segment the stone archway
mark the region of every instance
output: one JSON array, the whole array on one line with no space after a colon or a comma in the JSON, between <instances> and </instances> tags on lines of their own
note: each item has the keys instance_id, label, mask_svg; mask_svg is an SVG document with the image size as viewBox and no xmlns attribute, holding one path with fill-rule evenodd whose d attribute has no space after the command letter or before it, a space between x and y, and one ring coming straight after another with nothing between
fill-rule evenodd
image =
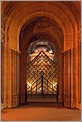
<instances>
[{"instance_id":1,"label":"stone archway","mask_svg":"<svg viewBox=\"0 0 82 122\"><path fill-rule=\"evenodd\" d=\"M3 36L2 43L2 80L3 82L2 87L4 88L4 84L6 89L4 89L3 90L3 103L7 105L7 107L14 107L19 105L19 90L21 91L22 89L21 97L23 92L24 95L24 88L20 89L19 86L23 84L23 81L22 81L25 77L20 74L20 69L18 68L22 68L21 70L25 72L25 66L19 67L19 63L21 59L21 64L26 61L25 56L26 58L26 47L34 40L30 40L35 37L35 38L42 33L42 37L44 34L46 38L51 40L57 47L58 50L59 64L60 69L62 69L62 57L61 53L66 51L69 49L73 50L72 51L71 59L72 67L72 74L71 78L72 82L71 86L72 90L72 107L75 107L80 108L80 90L80 2L72 2L74 3L68 2L19 2L4 2L3 0L2 5L2 32ZM32 31L28 34L27 32L26 34L24 29L23 31L24 24L26 28L28 23L29 25L29 21L31 22L35 22L36 18L42 18L40 17L48 18L49 22L45 18L45 22L44 21L44 20L37 22L36 26L35 26L34 30L31 28ZM51 28L48 30L45 28L44 30L40 24L39 28L40 28L38 33L37 29L39 24L44 22L45 23L46 22L48 27L48 22ZM62 72L60 72L59 75L59 80L62 85ZM59 102L63 101L62 100L61 93L62 89L60 88L59 87L60 91ZM23 39L22 36L23 36L22 34L21 39L19 38L20 32L24 32L25 35ZM22 100L21 98L21 103L25 102L24 101L24 97ZM51 25L52 24L55 28L55 32L54 29ZM60 39L61 35L62 34L63 34L63 38L61 38ZM19 74L23 77L22 80ZM23 47L20 50L19 47ZM62 31L61 34L60 34L60 31ZM59 35L59 37L58 37L58 33ZM78 91L78 93L75 92ZM64 105L67 106L67 105L68 104ZM67 11L64 10L66 9ZM65 83L65 78L64 81Z\"/></svg>"},{"instance_id":2,"label":"stone archway","mask_svg":"<svg viewBox=\"0 0 82 122\"><path fill-rule=\"evenodd\" d=\"M21 58L20 61L22 62L20 63L21 65L20 65L21 70L20 71L21 71L21 75L20 76L21 76L21 80L20 81L21 81L21 86L20 87L22 86L22 88L21 89L23 89L23 93L22 90L20 91L21 92L20 95L21 95L21 98L20 98L21 100L20 100L22 104L22 101L25 102L25 91L24 90L25 89L25 83L26 83L26 66L25 65L26 64L26 59L27 59L27 52L26 52L27 51L26 49L27 49L27 47L26 48L24 48L21 50ZM36 39L36 38L40 38L41 37L41 38L44 38L45 37L46 39L50 39L50 37L48 36L48 34L45 34L45 32L43 34L41 33L41 34L40 33L36 35L36 38L35 38L35 36L34 37L33 36L31 40L33 40L34 38ZM58 55L58 59L60 59L58 63L61 65L59 66L59 71L61 66L61 70L62 70L62 61L61 61L61 57L60 56L62 56L62 53L61 53L62 52L61 49L60 50L58 50L58 54L60 54L60 55ZM60 74L59 72L58 75L60 75L58 76L58 82L60 80L62 81L62 73ZM58 49L58 47L56 43L57 49ZM60 87L60 89L63 89ZM61 90L60 90L60 93L61 93ZM23 45L23 42L22 45ZM22 42L22 40L21 41ZM26 46L26 44L25 45ZM23 76L23 75L25 75ZM22 81L24 81L22 82ZM22 96L24 96L22 97ZM61 98L61 99L63 99ZM53 38L54 39L54 38ZM24 41L24 40L23 40ZM28 46L28 45L27 46ZM24 49L25 49L25 50ZM26 53L25 52L26 52ZM22 68L23 67L23 68ZM61 71L62 72L62 71ZM61 83L60 84L61 84ZM60 85L61 86L61 85ZM21 94L22 94L22 95ZM60 97L60 96L59 96Z\"/></svg>"},{"instance_id":3,"label":"stone archway","mask_svg":"<svg viewBox=\"0 0 82 122\"><path fill-rule=\"evenodd\" d=\"M21 89L20 94L20 103L25 102L25 91L26 75L26 66L23 64L26 64L27 53L26 50L31 42L36 40L37 39L43 39L41 38L49 39L56 47L58 51L57 50L58 56L58 65L59 63L58 68L59 66L58 70L61 70L61 75L59 72L58 75L58 81L62 81L62 59L63 43L63 34L61 29L57 24L58 23L54 22L55 24L53 24L51 20L48 18L42 16L42 17L35 18L35 20L33 17L33 20L30 20L30 24L28 21L22 28L20 34L20 49L21 53L20 62L21 60L20 66L21 70L20 68L21 74L20 72L21 79L20 77L20 82L21 86L20 84ZM62 86L61 82L58 82L59 87L57 88L61 89L59 91L59 102L62 102L62 95L61 90L62 92ZM26 32L27 36L24 36L25 32ZM27 29L29 31L26 31ZM62 39L62 44L61 42Z\"/></svg>"}]
</instances>

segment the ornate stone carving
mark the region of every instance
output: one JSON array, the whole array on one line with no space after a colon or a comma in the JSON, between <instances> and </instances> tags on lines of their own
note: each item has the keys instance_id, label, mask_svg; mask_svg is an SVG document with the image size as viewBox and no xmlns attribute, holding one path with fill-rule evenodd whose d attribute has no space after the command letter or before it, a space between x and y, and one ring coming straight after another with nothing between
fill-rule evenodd
<instances>
[{"instance_id":1,"label":"ornate stone carving","mask_svg":"<svg viewBox=\"0 0 82 122\"><path fill-rule=\"evenodd\" d=\"M80 25L78 30L79 42L79 46L81 43L81 27Z\"/></svg>"},{"instance_id":2,"label":"ornate stone carving","mask_svg":"<svg viewBox=\"0 0 82 122\"><path fill-rule=\"evenodd\" d=\"M4 43L5 41L5 32L2 26L1 29L1 43Z\"/></svg>"},{"instance_id":3,"label":"ornate stone carving","mask_svg":"<svg viewBox=\"0 0 82 122\"><path fill-rule=\"evenodd\" d=\"M43 31L41 30L46 31L50 31L54 33L57 37L57 38L61 39L59 38L62 38L62 34L63 36L62 31L61 29L55 21L54 24L46 18L41 18L43 19L38 20L38 23L37 21L33 29L33 33L36 33L38 31Z\"/></svg>"},{"instance_id":4,"label":"ornate stone carving","mask_svg":"<svg viewBox=\"0 0 82 122\"><path fill-rule=\"evenodd\" d=\"M1 26L1 43L5 43L7 40L7 43L9 38L8 35L8 31L9 27L6 22L7 21L7 17L5 17L2 19Z\"/></svg>"},{"instance_id":5,"label":"ornate stone carving","mask_svg":"<svg viewBox=\"0 0 82 122\"><path fill-rule=\"evenodd\" d=\"M75 1L77 2L64 2L64 4L65 4L69 7L72 12L74 16L78 23L80 19L81 10L80 3L80 1ZM79 7L77 7L78 4ZM78 12L79 9L80 12Z\"/></svg>"},{"instance_id":6,"label":"ornate stone carving","mask_svg":"<svg viewBox=\"0 0 82 122\"><path fill-rule=\"evenodd\" d=\"M7 17L5 16L0 19L2 19L1 22L1 43L4 43L5 41L5 25Z\"/></svg>"}]
</instances>

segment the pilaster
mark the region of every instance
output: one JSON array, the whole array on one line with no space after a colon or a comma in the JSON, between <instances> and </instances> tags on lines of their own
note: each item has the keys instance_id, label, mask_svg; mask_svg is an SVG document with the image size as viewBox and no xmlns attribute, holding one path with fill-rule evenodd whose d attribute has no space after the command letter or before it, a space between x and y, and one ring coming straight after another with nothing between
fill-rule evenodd
<instances>
[{"instance_id":1,"label":"pilaster","mask_svg":"<svg viewBox=\"0 0 82 122\"><path fill-rule=\"evenodd\" d=\"M2 54L2 57L1 62L2 70L1 74L2 72L1 77L2 75L1 82L2 88L1 92L2 91L1 95L2 103L7 105L5 106L9 108L20 106L19 105L19 57L20 53L13 50L5 47L3 45L1 50Z\"/></svg>"},{"instance_id":2,"label":"pilaster","mask_svg":"<svg viewBox=\"0 0 82 122\"><path fill-rule=\"evenodd\" d=\"M63 90L63 99L62 97L63 102L62 100L64 106L69 107L67 108L71 108L71 50L67 50L67 51L63 53L63 64L62 64L63 66L62 71L63 69L63 79L62 83L63 87L62 92Z\"/></svg>"},{"instance_id":3,"label":"pilaster","mask_svg":"<svg viewBox=\"0 0 82 122\"><path fill-rule=\"evenodd\" d=\"M59 52L57 57L58 59L58 66L57 64L58 70L58 102L61 103L62 101L62 56L61 52Z\"/></svg>"},{"instance_id":4,"label":"pilaster","mask_svg":"<svg viewBox=\"0 0 82 122\"><path fill-rule=\"evenodd\" d=\"M72 73L73 77L73 97L72 100L74 104L75 102L75 107L79 109L81 109L81 45L77 46L79 47L74 48L72 52L73 58L73 75Z\"/></svg>"},{"instance_id":5,"label":"pilaster","mask_svg":"<svg viewBox=\"0 0 82 122\"><path fill-rule=\"evenodd\" d=\"M80 60L81 55L79 54L81 54L80 50L80 46L76 47L78 48L71 49L71 53L69 53L69 51L64 52L63 55L63 61L64 59L63 66L63 70L62 68L63 72L63 79L62 84L64 81L63 87L63 91L64 89L63 94L63 98L64 106L68 107L69 108L76 108L81 109L81 77L80 79L81 73L80 75L81 71L81 68L80 70L81 64L81 58Z\"/></svg>"},{"instance_id":6,"label":"pilaster","mask_svg":"<svg viewBox=\"0 0 82 122\"><path fill-rule=\"evenodd\" d=\"M9 49L8 52L8 69L9 67L8 72L8 89L9 87L8 94L8 107L11 107L9 108L14 107L20 106L19 105L19 75L20 77L19 72L19 57L20 53L15 51L11 49Z\"/></svg>"},{"instance_id":7,"label":"pilaster","mask_svg":"<svg viewBox=\"0 0 82 122\"><path fill-rule=\"evenodd\" d=\"M25 104L26 102L25 97L25 93L26 79L26 69L27 61L26 63L27 59L27 53L26 52L22 52L20 56L20 87L19 85L20 89L20 92L19 90L20 94L20 101L19 99L20 103L21 104Z\"/></svg>"},{"instance_id":8,"label":"pilaster","mask_svg":"<svg viewBox=\"0 0 82 122\"><path fill-rule=\"evenodd\" d=\"M8 53L7 48L2 45L1 46L1 103L5 105L7 107L8 94L7 90L8 92L8 71L7 73L8 69L7 71L8 67L8 62L7 57L8 59Z\"/></svg>"}]
</instances>

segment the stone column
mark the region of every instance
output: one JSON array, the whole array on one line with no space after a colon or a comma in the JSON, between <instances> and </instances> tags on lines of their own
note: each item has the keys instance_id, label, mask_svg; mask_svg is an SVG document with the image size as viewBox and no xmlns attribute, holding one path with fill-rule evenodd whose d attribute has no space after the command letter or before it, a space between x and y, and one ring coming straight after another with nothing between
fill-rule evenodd
<instances>
[{"instance_id":1,"label":"stone column","mask_svg":"<svg viewBox=\"0 0 82 122\"><path fill-rule=\"evenodd\" d=\"M20 53L15 51L11 49L8 49L8 58L7 56L8 64L7 63L8 67L7 69L8 75L8 81L7 85L9 86L7 86L8 90L8 108L16 107L19 106L19 57Z\"/></svg>"},{"instance_id":2,"label":"stone column","mask_svg":"<svg viewBox=\"0 0 82 122\"><path fill-rule=\"evenodd\" d=\"M7 30L8 32L7 28L6 21L3 17L1 23L1 101L3 105L4 103L5 107L7 107L8 99L8 39Z\"/></svg>"},{"instance_id":3,"label":"stone column","mask_svg":"<svg viewBox=\"0 0 82 122\"><path fill-rule=\"evenodd\" d=\"M61 104L62 100L62 55L60 51L57 56L58 60L58 65L57 63L58 68L57 66L58 70L58 102L60 102Z\"/></svg>"},{"instance_id":4,"label":"stone column","mask_svg":"<svg viewBox=\"0 0 82 122\"><path fill-rule=\"evenodd\" d=\"M14 107L20 106L19 105L19 52L13 51L15 50L9 49L7 48L2 45L1 50L1 101L5 106L9 108Z\"/></svg>"},{"instance_id":5,"label":"stone column","mask_svg":"<svg viewBox=\"0 0 82 122\"><path fill-rule=\"evenodd\" d=\"M63 70L62 68L63 72L63 79L62 83L63 87L62 92L63 90L63 105L69 108L71 108L71 50L67 50L67 51L63 53Z\"/></svg>"},{"instance_id":6,"label":"stone column","mask_svg":"<svg viewBox=\"0 0 82 122\"><path fill-rule=\"evenodd\" d=\"M63 67L63 72L64 88L64 106L68 107L69 108L76 108L80 109L81 107L81 78L80 80L81 73L80 75L81 71L80 69L81 65L81 58L80 60L81 56L80 47L79 45L78 47L71 50L71 55L69 51L64 52L63 55L64 60Z\"/></svg>"},{"instance_id":7,"label":"stone column","mask_svg":"<svg viewBox=\"0 0 82 122\"><path fill-rule=\"evenodd\" d=\"M8 93L8 71L7 73L8 69L8 52L7 48L2 45L1 46L1 103L5 105L7 107Z\"/></svg>"},{"instance_id":8,"label":"stone column","mask_svg":"<svg viewBox=\"0 0 82 122\"><path fill-rule=\"evenodd\" d=\"M20 60L20 104L25 104L26 102L25 97L25 93L26 79L26 70L27 66L26 68L27 62L27 53L25 51L21 51Z\"/></svg>"},{"instance_id":9,"label":"stone column","mask_svg":"<svg viewBox=\"0 0 82 122\"><path fill-rule=\"evenodd\" d=\"M68 79L67 88L68 89L67 92L67 107L70 108L71 108L71 50L68 51L67 61L67 65L68 63L67 68L67 75Z\"/></svg>"},{"instance_id":10,"label":"stone column","mask_svg":"<svg viewBox=\"0 0 82 122\"><path fill-rule=\"evenodd\" d=\"M73 49L73 55L74 59L73 57L74 61L73 65L74 63L73 71L74 69L73 76L73 102L75 107L81 109L81 47L80 46L82 45L77 46L79 47Z\"/></svg>"},{"instance_id":11,"label":"stone column","mask_svg":"<svg viewBox=\"0 0 82 122\"><path fill-rule=\"evenodd\" d=\"M73 48L71 51L71 107L74 108L75 108L75 104L76 94L76 84L75 80L76 78L75 77L77 76L74 75L75 69L74 70L75 66L75 62L74 64L75 60L74 58L75 56Z\"/></svg>"}]
</instances>

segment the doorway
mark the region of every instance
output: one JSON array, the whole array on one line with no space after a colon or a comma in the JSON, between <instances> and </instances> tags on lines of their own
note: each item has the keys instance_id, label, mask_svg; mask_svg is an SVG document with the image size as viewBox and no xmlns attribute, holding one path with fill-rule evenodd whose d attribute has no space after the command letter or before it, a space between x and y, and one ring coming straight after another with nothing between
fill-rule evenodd
<instances>
[{"instance_id":1,"label":"doorway","mask_svg":"<svg viewBox=\"0 0 82 122\"><path fill-rule=\"evenodd\" d=\"M57 102L57 96L58 98L57 93L57 62L55 62L49 58L48 54L48 52L46 56L46 53L43 51L41 51L32 61L27 64L27 72L26 77L27 91L26 89L27 95L27 102L32 100L47 101L52 100L50 101L54 100L52 101Z\"/></svg>"}]
</instances>

